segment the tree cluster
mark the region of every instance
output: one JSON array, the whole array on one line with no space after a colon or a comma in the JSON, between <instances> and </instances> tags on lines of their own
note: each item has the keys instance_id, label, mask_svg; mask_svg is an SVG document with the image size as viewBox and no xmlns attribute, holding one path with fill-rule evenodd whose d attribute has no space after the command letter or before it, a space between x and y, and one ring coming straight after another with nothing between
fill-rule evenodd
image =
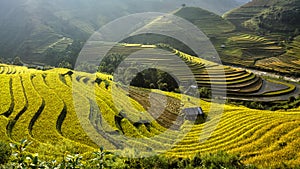
<instances>
[{"instance_id":1,"label":"tree cluster","mask_svg":"<svg viewBox=\"0 0 300 169\"><path fill-rule=\"evenodd\" d=\"M120 64L125 58L127 56L117 53L112 53L106 56L102 59L98 69L99 72L104 72L109 74L113 74L116 70L117 68Z\"/></svg>"},{"instance_id":2,"label":"tree cluster","mask_svg":"<svg viewBox=\"0 0 300 169\"><path fill-rule=\"evenodd\" d=\"M128 85L145 88L158 89L165 91L178 91L179 86L177 81L173 76L166 72L153 68L146 69L141 72L140 73L138 68L139 68L143 69L143 65L137 68L137 66L129 65L122 65L122 67L120 67L117 73L116 70L120 64L126 57L127 56L117 53L113 53L103 58L98 69L99 72L104 72L110 74L118 73L118 78L115 79L115 80L127 85Z\"/></svg>"},{"instance_id":3,"label":"tree cluster","mask_svg":"<svg viewBox=\"0 0 300 169\"><path fill-rule=\"evenodd\" d=\"M248 21L248 24L253 21L252 25L252 29L257 29L257 30L261 29L278 32L294 33L294 36L297 36L299 34L299 30L297 30L299 26L300 14L300 7L297 5L290 4L292 5L288 7L272 7L255 17L250 21Z\"/></svg>"},{"instance_id":4,"label":"tree cluster","mask_svg":"<svg viewBox=\"0 0 300 169\"><path fill-rule=\"evenodd\" d=\"M74 68L75 63L80 52L82 48L84 43L83 42L78 40L74 40L72 44L68 45L68 47L63 51L58 51L53 48L49 48L45 53L45 60L44 62L49 65L60 67L69 68Z\"/></svg>"},{"instance_id":5,"label":"tree cluster","mask_svg":"<svg viewBox=\"0 0 300 169\"><path fill-rule=\"evenodd\" d=\"M130 85L138 87L148 88L155 89L159 89L165 91L178 91L179 85L178 86L178 81L171 75L168 73L157 69L151 68L149 69L147 69L141 72L138 72L135 77L134 77L130 83ZM128 75L131 73L132 73L130 69L129 70L125 72L125 78L126 80L126 75Z\"/></svg>"},{"instance_id":6,"label":"tree cluster","mask_svg":"<svg viewBox=\"0 0 300 169\"><path fill-rule=\"evenodd\" d=\"M276 102L268 102L250 101L245 101L231 100L227 100L228 103L231 103L237 105L242 105L252 109L265 110L269 110L273 111L280 110L286 110L299 107L300 105L300 97L296 97L292 96L286 101Z\"/></svg>"}]
</instances>

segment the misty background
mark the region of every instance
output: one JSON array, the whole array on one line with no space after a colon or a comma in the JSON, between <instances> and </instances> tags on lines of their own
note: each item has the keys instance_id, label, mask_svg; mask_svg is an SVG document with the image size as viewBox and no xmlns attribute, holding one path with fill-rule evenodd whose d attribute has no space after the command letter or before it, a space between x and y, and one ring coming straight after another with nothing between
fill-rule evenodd
<instances>
[{"instance_id":1,"label":"misty background","mask_svg":"<svg viewBox=\"0 0 300 169\"><path fill-rule=\"evenodd\" d=\"M1 0L0 5L0 58L6 62L12 61L17 56L21 58L24 62L31 62L46 63L51 65L55 65L66 57L71 57L79 52L80 48L93 32L97 30L102 26L111 21L120 17L135 13L148 12L171 12L183 6L192 6L202 8L220 15L247 2L249 0L100 0L53 0L49 1L41 0Z\"/></svg>"}]
</instances>

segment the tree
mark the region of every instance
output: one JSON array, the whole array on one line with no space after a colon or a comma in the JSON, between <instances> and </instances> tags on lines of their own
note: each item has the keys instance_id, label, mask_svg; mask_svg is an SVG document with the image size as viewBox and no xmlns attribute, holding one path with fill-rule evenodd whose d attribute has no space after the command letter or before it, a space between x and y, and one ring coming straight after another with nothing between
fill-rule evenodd
<instances>
[{"instance_id":1,"label":"tree","mask_svg":"<svg viewBox=\"0 0 300 169\"><path fill-rule=\"evenodd\" d=\"M136 77L132 79L131 83L130 84L130 85L138 87L146 87L144 86L145 82L144 77L142 73L140 72L138 73L137 73Z\"/></svg>"},{"instance_id":2,"label":"tree","mask_svg":"<svg viewBox=\"0 0 300 169\"><path fill-rule=\"evenodd\" d=\"M98 69L98 72L105 72L111 74L113 74L119 65L124 59L127 56L117 53L113 53L111 54L110 54L104 57L101 62Z\"/></svg>"},{"instance_id":3,"label":"tree","mask_svg":"<svg viewBox=\"0 0 300 169\"><path fill-rule=\"evenodd\" d=\"M97 70L97 66L90 64L86 62L83 62L85 63L81 63L78 67L77 65L76 70L90 73L95 73Z\"/></svg>"},{"instance_id":4,"label":"tree","mask_svg":"<svg viewBox=\"0 0 300 169\"><path fill-rule=\"evenodd\" d=\"M201 87L199 91L200 95L200 97L209 98L211 98L211 92L208 88L204 87Z\"/></svg>"},{"instance_id":5,"label":"tree","mask_svg":"<svg viewBox=\"0 0 300 169\"><path fill-rule=\"evenodd\" d=\"M296 98L294 96L290 96L292 97L289 97L289 103L292 103L296 101Z\"/></svg>"},{"instance_id":6,"label":"tree","mask_svg":"<svg viewBox=\"0 0 300 169\"><path fill-rule=\"evenodd\" d=\"M71 69L72 67L72 66L69 62L63 61L57 65L59 66L57 67L62 68L67 68Z\"/></svg>"},{"instance_id":7,"label":"tree","mask_svg":"<svg viewBox=\"0 0 300 169\"><path fill-rule=\"evenodd\" d=\"M162 83L166 83L167 85L168 92L169 91L173 91L177 88L179 88L179 86L177 80L173 78L174 77L169 74L170 73L159 71L158 69L158 80L157 84Z\"/></svg>"},{"instance_id":8,"label":"tree","mask_svg":"<svg viewBox=\"0 0 300 169\"><path fill-rule=\"evenodd\" d=\"M151 88L149 89L155 89L156 87L154 83L150 83L149 87Z\"/></svg>"},{"instance_id":9,"label":"tree","mask_svg":"<svg viewBox=\"0 0 300 169\"><path fill-rule=\"evenodd\" d=\"M100 78L96 78L95 83L97 83L99 86L103 80Z\"/></svg>"},{"instance_id":10,"label":"tree","mask_svg":"<svg viewBox=\"0 0 300 169\"><path fill-rule=\"evenodd\" d=\"M105 87L108 91L110 84L107 80L104 80Z\"/></svg>"},{"instance_id":11,"label":"tree","mask_svg":"<svg viewBox=\"0 0 300 169\"><path fill-rule=\"evenodd\" d=\"M180 5L184 8L185 6L186 8L186 4L185 4Z\"/></svg>"},{"instance_id":12,"label":"tree","mask_svg":"<svg viewBox=\"0 0 300 169\"><path fill-rule=\"evenodd\" d=\"M20 58L21 57L16 56L13 61L13 65L22 66L23 66L23 64Z\"/></svg>"},{"instance_id":13,"label":"tree","mask_svg":"<svg viewBox=\"0 0 300 169\"><path fill-rule=\"evenodd\" d=\"M168 91L168 84L166 83L159 83L158 85L160 90L167 91Z\"/></svg>"}]
</instances>

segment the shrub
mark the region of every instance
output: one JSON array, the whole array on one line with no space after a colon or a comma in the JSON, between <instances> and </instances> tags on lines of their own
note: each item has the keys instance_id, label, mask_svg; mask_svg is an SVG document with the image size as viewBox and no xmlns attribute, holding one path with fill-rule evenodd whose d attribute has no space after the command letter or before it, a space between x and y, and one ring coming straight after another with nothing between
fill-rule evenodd
<instances>
[{"instance_id":1,"label":"shrub","mask_svg":"<svg viewBox=\"0 0 300 169\"><path fill-rule=\"evenodd\" d=\"M241 161L241 159L239 155L232 155L222 151L218 151L217 153L212 153L202 156L202 164L204 168L221 168L236 169L245 168Z\"/></svg>"},{"instance_id":2,"label":"shrub","mask_svg":"<svg viewBox=\"0 0 300 169\"><path fill-rule=\"evenodd\" d=\"M108 91L110 85L109 81L105 80L104 81L105 87Z\"/></svg>"},{"instance_id":3,"label":"shrub","mask_svg":"<svg viewBox=\"0 0 300 169\"><path fill-rule=\"evenodd\" d=\"M168 159L165 159L167 158L160 156L156 155L154 156L136 159L134 158L127 158L124 163L126 164L125 168L139 169L140 168L152 168L156 169L161 168L165 168L165 169L169 168Z\"/></svg>"},{"instance_id":4,"label":"shrub","mask_svg":"<svg viewBox=\"0 0 300 169\"><path fill-rule=\"evenodd\" d=\"M90 166L88 167L101 169L109 167L108 164L109 162L107 161L111 160L106 156L113 154L110 152L104 151L104 148L102 147L100 147L99 151L93 153L95 157L90 161Z\"/></svg>"},{"instance_id":5,"label":"shrub","mask_svg":"<svg viewBox=\"0 0 300 169\"><path fill-rule=\"evenodd\" d=\"M4 164L8 162L11 155L12 154L11 149L8 144L1 142L0 143L0 164Z\"/></svg>"},{"instance_id":6,"label":"shrub","mask_svg":"<svg viewBox=\"0 0 300 169\"><path fill-rule=\"evenodd\" d=\"M216 153L212 153L202 156L198 153L192 158L173 158L163 155L156 155L148 157L136 158L118 157L110 152L104 150L103 146L97 151L93 153L94 158L83 162L83 157L79 154L71 155L67 154L63 160L59 162L55 160L51 161L43 161L39 159L38 154L32 155L28 153L25 153L26 147L30 145L30 144L27 140L23 140L19 143L15 144L10 144L13 149L13 154L12 160L5 164L0 166L0 168L45 168L75 169L92 168L111 168L122 169L120 168L129 169L151 168L158 169L166 169L170 168L179 169L192 169L196 168L207 169L219 168L236 169L255 169L255 166L247 166L242 163L240 156L236 155L227 154L226 152L220 151ZM0 149L2 153L6 151L7 155L6 159L8 160L11 152L9 148L6 144L1 143Z\"/></svg>"},{"instance_id":7,"label":"shrub","mask_svg":"<svg viewBox=\"0 0 300 169\"><path fill-rule=\"evenodd\" d=\"M23 64L20 58L20 57L17 56L14 58L13 65L22 66L23 66Z\"/></svg>"}]
</instances>

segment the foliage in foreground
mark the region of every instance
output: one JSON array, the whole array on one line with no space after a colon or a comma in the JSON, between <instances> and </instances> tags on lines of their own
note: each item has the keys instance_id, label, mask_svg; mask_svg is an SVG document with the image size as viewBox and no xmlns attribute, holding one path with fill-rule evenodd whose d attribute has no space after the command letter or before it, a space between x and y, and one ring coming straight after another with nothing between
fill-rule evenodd
<instances>
[{"instance_id":1,"label":"foliage in foreground","mask_svg":"<svg viewBox=\"0 0 300 169\"><path fill-rule=\"evenodd\" d=\"M28 168L36 169L38 168L61 169L70 169L93 168L122 168L126 169L133 168L154 168L158 169L171 168L189 169L196 168L207 168L211 169L216 168L239 169L250 168L257 168L254 166L246 166L241 162L241 158L237 155L231 155L221 151L216 153L203 155L197 154L191 159L176 158L172 158L161 155L157 155L149 157L141 158L130 158L120 157L110 152L105 151L102 146L98 151L93 153L94 158L90 159L84 161L82 156L78 154L72 155L66 155L64 159L59 162L55 160L51 161L44 161L39 158L38 154L33 155L26 152L26 149L31 143L26 140L22 140L17 144L10 144L10 147L3 143L0 144L1 160L0 168L21 168L19 169ZM9 157L6 155L10 155L12 156ZM11 155L11 151L13 152ZM3 159L7 159L6 161Z\"/></svg>"},{"instance_id":2,"label":"foliage in foreground","mask_svg":"<svg viewBox=\"0 0 300 169\"><path fill-rule=\"evenodd\" d=\"M2 142L0 142L0 164L4 164L8 162L11 155L11 151L10 147L6 144Z\"/></svg>"}]
</instances>

